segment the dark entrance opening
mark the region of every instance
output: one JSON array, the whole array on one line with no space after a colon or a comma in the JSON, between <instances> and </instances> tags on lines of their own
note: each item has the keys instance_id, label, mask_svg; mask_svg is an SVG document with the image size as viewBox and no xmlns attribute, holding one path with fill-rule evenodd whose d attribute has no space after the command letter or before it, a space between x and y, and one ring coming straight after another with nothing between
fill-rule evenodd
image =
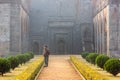
<instances>
[{"instance_id":1,"label":"dark entrance opening","mask_svg":"<svg viewBox=\"0 0 120 80\"><path fill-rule=\"evenodd\" d=\"M60 39L57 43L57 53L62 54L66 54L66 44L64 40L62 39Z\"/></svg>"},{"instance_id":2,"label":"dark entrance opening","mask_svg":"<svg viewBox=\"0 0 120 80\"><path fill-rule=\"evenodd\" d=\"M33 45L33 51L35 54L39 54L39 43L38 42L34 42Z\"/></svg>"}]
</instances>

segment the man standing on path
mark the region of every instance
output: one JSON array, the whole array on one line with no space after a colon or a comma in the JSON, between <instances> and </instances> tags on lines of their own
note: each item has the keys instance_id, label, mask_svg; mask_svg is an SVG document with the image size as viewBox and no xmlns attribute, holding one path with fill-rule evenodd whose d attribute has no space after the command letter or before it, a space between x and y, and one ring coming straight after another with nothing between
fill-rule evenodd
<instances>
[{"instance_id":1,"label":"man standing on path","mask_svg":"<svg viewBox=\"0 0 120 80\"><path fill-rule=\"evenodd\" d=\"M43 54L45 63L45 67L49 66L48 65L48 62L50 53L48 49L48 46L46 45L44 45L43 50Z\"/></svg>"}]
</instances>

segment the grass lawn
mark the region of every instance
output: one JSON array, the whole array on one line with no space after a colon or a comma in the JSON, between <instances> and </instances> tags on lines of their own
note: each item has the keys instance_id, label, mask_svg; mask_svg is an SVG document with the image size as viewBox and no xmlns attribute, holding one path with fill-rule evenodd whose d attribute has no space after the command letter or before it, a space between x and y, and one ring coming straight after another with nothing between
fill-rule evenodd
<instances>
[{"instance_id":1,"label":"grass lawn","mask_svg":"<svg viewBox=\"0 0 120 80\"><path fill-rule=\"evenodd\" d=\"M29 65L31 63L37 59L41 57L40 56L36 56L28 62L22 65L23 66L19 65L19 67L18 67L13 70L12 70L8 73L4 74L3 78L0 74L0 80L15 80L15 76L16 76L26 69Z\"/></svg>"},{"instance_id":2,"label":"grass lawn","mask_svg":"<svg viewBox=\"0 0 120 80\"><path fill-rule=\"evenodd\" d=\"M104 70L100 68L95 65L89 63L84 59L80 56L79 55L79 59L84 62L84 63L88 65L100 73L107 76L110 80L120 80L120 73L116 76L114 76L106 71L104 71Z\"/></svg>"}]
</instances>

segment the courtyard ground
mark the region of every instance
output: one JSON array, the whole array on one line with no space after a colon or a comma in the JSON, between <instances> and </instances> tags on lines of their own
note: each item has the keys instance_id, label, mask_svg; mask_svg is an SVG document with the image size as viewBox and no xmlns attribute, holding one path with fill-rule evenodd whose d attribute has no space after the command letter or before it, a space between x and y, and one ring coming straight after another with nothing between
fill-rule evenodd
<instances>
[{"instance_id":1,"label":"courtyard ground","mask_svg":"<svg viewBox=\"0 0 120 80\"><path fill-rule=\"evenodd\" d=\"M50 55L49 62L49 66L48 67L44 67L42 71L37 79L38 80L83 80L80 76L75 70L71 64L69 60L69 56L64 55L60 55L56 56L52 55L51 57Z\"/></svg>"},{"instance_id":2,"label":"courtyard ground","mask_svg":"<svg viewBox=\"0 0 120 80\"><path fill-rule=\"evenodd\" d=\"M69 59L70 58L69 55L50 55L49 62L49 66L47 67L43 67L42 71L41 72L38 76L37 80L83 80L83 79L76 71L72 65ZM27 68L29 64L41 56L35 56L35 58L31 60L27 63L23 65L18 67L17 69L16 67L14 71L13 69L10 73L6 73L3 77L1 76L0 75L0 80L14 80L14 77L19 74ZM98 67L88 63L88 62L84 60L86 59L83 59L80 55L76 55L80 60L91 67L96 70L100 73L104 75L109 77L110 80L120 80L120 74L119 74L115 77L107 72L99 68Z\"/></svg>"}]
</instances>

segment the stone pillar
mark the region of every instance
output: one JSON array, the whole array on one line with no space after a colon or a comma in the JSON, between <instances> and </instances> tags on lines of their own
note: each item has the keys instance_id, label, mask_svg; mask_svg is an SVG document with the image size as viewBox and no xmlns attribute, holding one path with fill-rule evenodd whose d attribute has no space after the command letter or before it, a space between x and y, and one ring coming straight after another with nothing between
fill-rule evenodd
<instances>
[{"instance_id":1,"label":"stone pillar","mask_svg":"<svg viewBox=\"0 0 120 80\"><path fill-rule=\"evenodd\" d=\"M11 6L11 12L10 16L11 14L10 21L10 52L13 53L21 53L21 25L20 21L21 23L20 18L20 5L12 3Z\"/></svg>"},{"instance_id":2,"label":"stone pillar","mask_svg":"<svg viewBox=\"0 0 120 80\"><path fill-rule=\"evenodd\" d=\"M10 3L3 3L5 4L1 3L0 4L0 56L3 56L8 54L9 53L10 45L9 47L10 41L10 12L11 8L10 7Z\"/></svg>"},{"instance_id":3,"label":"stone pillar","mask_svg":"<svg viewBox=\"0 0 120 80\"><path fill-rule=\"evenodd\" d=\"M119 46L120 40L119 41L120 37L119 39L120 36L120 16L119 18L120 14L119 16L120 12L120 8L119 10L120 5L120 1L118 0L111 0L110 5L110 20L109 18L110 22L110 52L111 56L120 57L120 52L119 54L120 50Z\"/></svg>"},{"instance_id":4,"label":"stone pillar","mask_svg":"<svg viewBox=\"0 0 120 80\"><path fill-rule=\"evenodd\" d=\"M103 48L105 48L104 39L105 38L104 35L104 13L103 15L104 11L102 11L101 14L101 19L102 23L101 21L102 27L102 44L101 42L102 46L102 53L105 53L105 49Z\"/></svg>"}]
</instances>

